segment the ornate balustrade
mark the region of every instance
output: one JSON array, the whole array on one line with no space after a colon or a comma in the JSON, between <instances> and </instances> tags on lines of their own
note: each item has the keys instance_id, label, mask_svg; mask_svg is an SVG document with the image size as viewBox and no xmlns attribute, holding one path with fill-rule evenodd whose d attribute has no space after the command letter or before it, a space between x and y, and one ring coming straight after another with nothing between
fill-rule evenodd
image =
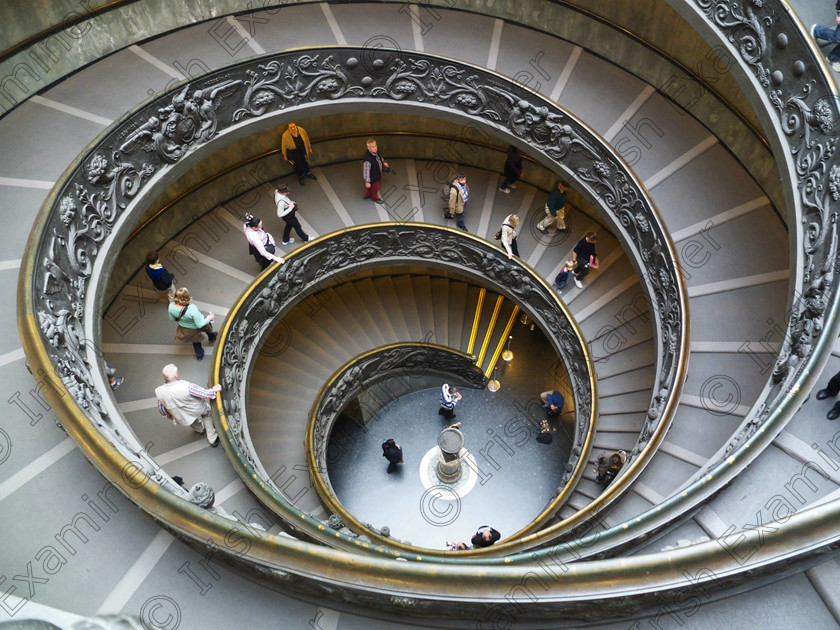
<instances>
[{"instance_id":1,"label":"ornate balustrade","mask_svg":"<svg viewBox=\"0 0 840 630\"><path fill-rule=\"evenodd\" d=\"M638 181L598 137L559 107L490 72L429 56L381 50L360 63L361 51L349 47L280 54L241 63L197 79L144 105L108 129L68 171L50 195L32 233L20 281L21 308L19 323L27 355L35 369L56 374L62 382L44 389L82 451L122 492L165 526L189 541L223 547L232 529L249 537L253 553L244 559L232 550L222 551L236 562L251 563L299 590L329 595L317 573L327 560L335 580L352 584L358 602L400 607L381 576L384 568L418 581L413 585L401 584L401 591L422 593L431 603L443 588L451 598L453 585L435 583L430 572L359 558L267 534L255 537L221 516L204 511L148 482L167 481L159 471L152 475L133 463L139 446L111 398L97 364L100 321L97 315L107 274L107 259L117 253L153 195L212 150L213 141L241 137L310 106L324 111L341 106L419 108L424 114L487 125L503 138L524 147L546 165L562 172L609 220L636 264L645 271L643 286L651 302L655 326L660 331L653 396L648 417L625 476L637 475L665 433L683 382L686 344L685 288L676 270L676 258L656 213ZM317 242L301 249L283 268L269 270L251 308L275 313L289 290L302 298L309 287L329 278L329 262L339 269L353 255L366 262L402 260L410 251L420 259L460 263L469 256L483 275L509 292L518 303L552 299L544 308L533 308L531 315L550 333L561 357L572 356L558 327L558 303L544 283L529 279L523 266L499 259L498 250L473 237L425 226L382 226L350 230L321 247ZM239 413L239 387L249 365L235 351L254 353L267 324L255 320L234 330L217 366L223 374L225 414ZM494 579L479 588L490 568L463 569L463 599L477 602L460 613L486 608L520 578L514 567L497 567ZM540 552L505 559L520 562L538 561ZM314 521L300 524L308 535L324 527ZM346 547L368 547L331 532ZM412 230L423 238L405 242L400 236ZM577 413L594 407L576 399ZM528 543L544 541L536 534ZM388 550L371 550L392 557Z\"/></svg>"},{"instance_id":2,"label":"ornate balustrade","mask_svg":"<svg viewBox=\"0 0 840 630\"><path fill-rule=\"evenodd\" d=\"M840 199L840 166L836 152L836 139L840 123L840 98L819 49L793 11L784 2L758 0L730 3L719 0L697 0L673 5L712 41L726 42L745 92L774 134L768 134L786 190L792 247L791 268L791 295L781 350L770 372L770 378L740 426L728 442L678 492L628 524L577 536L559 556L566 558L612 554L648 538L671 523L674 510L687 511L708 501L764 450L798 410L827 361L840 328L838 320L838 283L835 272L838 249L837 203ZM798 524L800 534L808 530L807 520ZM813 522L815 532L820 524Z\"/></svg>"},{"instance_id":3,"label":"ornate balustrade","mask_svg":"<svg viewBox=\"0 0 840 630\"><path fill-rule=\"evenodd\" d=\"M39 270L32 260L23 272L26 311L37 313L39 342L47 346L64 384L95 424L115 430L114 436L129 434L110 398L102 399L102 375L91 369L95 355L88 347L97 340L98 318L85 320L84 312L95 312L100 296L87 285L91 277L99 278L107 252L116 251L132 227L131 214L143 208L143 199L211 150L212 141L245 136L250 126L261 128L271 119L305 107L324 108L365 104L422 106L424 114L466 120L468 125L486 124L567 176L581 193L605 214L637 265L645 270L643 287L653 308L655 326L660 332L654 391L647 417L624 477L627 481L639 473L663 437L673 413L685 373L685 290L675 266L676 258L659 219L641 185L606 144L581 123L555 105L488 71L423 55L380 50L361 59L362 49L335 48L309 52L284 53L244 62L213 73L150 102L107 131L56 187L48 201L49 212L40 217L31 237ZM616 496L619 485L597 499L598 510ZM527 282L514 298L521 301L534 285Z\"/></svg>"}]
</instances>

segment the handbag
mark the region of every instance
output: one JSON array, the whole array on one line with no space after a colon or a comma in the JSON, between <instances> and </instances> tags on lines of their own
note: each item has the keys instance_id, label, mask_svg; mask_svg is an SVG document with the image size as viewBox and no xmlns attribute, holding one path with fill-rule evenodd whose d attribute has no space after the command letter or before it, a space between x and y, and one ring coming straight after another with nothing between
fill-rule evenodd
<instances>
[{"instance_id":1,"label":"handbag","mask_svg":"<svg viewBox=\"0 0 840 630\"><path fill-rule=\"evenodd\" d=\"M501 227L496 233L493 238L496 240L501 240L502 234L502 230ZM503 227L506 226L511 228L513 227L508 224L504 222Z\"/></svg>"},{"instance_id":2,"label":"handbag","mask_svg":"<svg viewBox=\"0 0 840 630\"><path fill-rule=\"evenodd\" d=\"M208 339L211 343L214 342L217 337L217 333L214 332L212 322L210 322L200 329L208 335Z\"/></svg>"},{"instance_id":3,"label":"handbag","mask_svg":"<svg viewBox=\"0 0 840 630\"><path fill-rule=\"evenodd\" d=\"M264 246L264 248L267 252L271 254L275 254L276 250L275 244L267 242ZM249 255L256 256L260 255L258 250L249 242Z\"/></svg>"}]
</instances>

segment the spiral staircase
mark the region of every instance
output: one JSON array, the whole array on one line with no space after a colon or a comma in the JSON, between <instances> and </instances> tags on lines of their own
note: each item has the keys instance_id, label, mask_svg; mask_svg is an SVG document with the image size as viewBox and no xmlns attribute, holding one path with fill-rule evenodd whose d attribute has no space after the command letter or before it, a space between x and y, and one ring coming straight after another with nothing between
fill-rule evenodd
<instances>
[{"instance_id":1,"label":"spiral staircase","mask_svg":"<svg viewBox=\"0 0 840 630\"><path fill-rule=\"evenodd\" d=\"M7 254L0 268L8 320L36 323L36 312L22 312L30 267L38 277L62 273L33 258L37 244L24 238L61 199L57 184L81 165L101 134L155 95L179 94L192 79L269 52L341 45L361 47L361 63L373 66L382 50L424 53L498 73L571 112L622 157L651 200L677 255L686 292L687 347L672 413L649 435L662 332L651 309L648 270L616 224L573 186L570 236L543 236L534 229L552 173L539 159L527 163L525 178L510 196L496 190L507 137L491 133L460 140L475 153L444 153L446 165L466 167L472 193L466 218L471 235L489 242L505 215L515 210L524 218L519 243L523 263L549 285L579 237L596 229L602 263L581 291L569 285L559 297L586 340L597 393L597 417L581 471L563 502L522 540L503 540L496 554L462 555L358 541L359 532L332 532L327 508L309 479L302 434L322 385L347 361L386 344L428 341L478 355L470 340L474 320L495 349L521 305L501 288L414 267L347 279L323 290L318 309L303 301L284 314L278 348L266 347L249 369L246 404L250 439L276 491L291 507L273 511L232 457L160 419L153 394L162 365L175 361L186 379L200 383L218 378L220 343L202 364L174 342L164 303L150 288L137 253L152 245L220 327L259 274L240 233L243 209L260 216L276 236L282 230L263 182L288 179L309 235L328 239L352 226L410 221L446 227L437 191L424 189L417 173L434 173L442 161L416 148L424 143L443 148L456 124L450 118L415 124L412 134L391 125L399 114L356 106L294 112L314 138L317 181L298 188L277 156L259 154L275 146L280 117L238 141L221 141L155 201L157 205L108 228L126 247L99 257L88 275L103 284L100 310L87 314L84 333L127 380L112 395L96 364L102 397L118 411L117 430L130 438L155 483L133 485L135 465L101 476L119 448L99 445L60 410L72 394L9 332L0 353L9 410L0 426L0 512L6 541L0 553L0 623L39 618L65 628L92 616L126 615L144 628L255 627L310 628L405 627L703 627L759 623L768 628L840 626L836 522L840 464L836 428L823 417L829 405L806 398L807 390L835 372L831 238L824 236L831 204L827 165L817 180L813 163L832 158L812 119L803 144L785 140L815 106L796 108L829 74L801 27L778 34L784 4L748 1L721 18L710 8L717 3L645 3L662 22L647 23L622 4L623 24L582 3L531 2L491 7L473 3L282 3L257 10L242 3L161 9L142 0L88 8L53 6L37 17L10 3L2 88L6 113L0 120L2 211L11 229L1 234ZM371 129L396 171L387 181L413 208L407 217L391 197L380 207L359 199L358 162L347 158ZM807 352L793 342L791 331L820 281L830 310ZM626 449L635 463L603 496L591 470L597 452ZM770 74L758 61L743 31L760 33L760 50L784 51L793 41L812 56ZM214 488L215 512L195 507L170 484L173 474ZM799 379L773 410L764 404L788 376L777 376L792 354L801 359ZM828 199L820 237L803 200ZM827 20L822 8L804 2L793 6L803 23ZM161 501L159 513L137 498L142 491ZM224 518L235 527L230 538L215 538ZM420 119L431 112L406 104L404 113ZM281 247L294 261L307 246ZM54 297L48 292L33 298L37 308ZM810 87L783 92L794 80ZM676 45L665 27L686 37ZM196 218L170 221L178 211ZM296 509L299 522L283 522Z\"/></svg>"}]
</instances>

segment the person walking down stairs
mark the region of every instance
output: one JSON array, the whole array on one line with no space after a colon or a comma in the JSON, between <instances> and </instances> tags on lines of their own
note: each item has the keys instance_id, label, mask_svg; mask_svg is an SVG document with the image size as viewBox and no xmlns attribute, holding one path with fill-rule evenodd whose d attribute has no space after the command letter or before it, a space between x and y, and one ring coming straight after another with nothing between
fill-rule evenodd
<instances>
[{"instance_id":1,"label":"person walking down stairs","mask_svg":"<svg viewBox=\"0 0 840 630\"><path fill-rule=\"evenodd\" d=\"M599 268L599 260L597 256L595 246L598 240L597 232L588 232L585 237L578 242L573 251L573 258L575 265L572 275L574 282L578 289L583 289L582 279L588 274L590 270Z\"/></svg>"},{"instance_id":2,"label":"person walking down stairs","mask_svg":"<svg viewBox=\"0 0 840 630\"><path fill-rule=\"evenodd\" d=\"M465 231L468 231L465 225L464 218L464 210L469 198L469 188L467 184L467 178L465 172L458 172L453 180L449 184L447 193L448 205L444 212L444 218L449 219L456 219L457 227Z\"/></svg>"},{"instance_id":3,"label":"person walking down stairs","mask_svg":"<svg viewBox=\"0 0 840 630\"><path fill-rule=\"evenodd\" d=\"M308 158L313 152L308 135L304 128L298 126L293 122L289 122L287 128L281 136L281 151L284 159L293 165L301 186L305 186L305 178L309 178L313 180L317 179L315 175L311 173Z\"/></svg>"},{"instance_id":4,"label":"person walking down stairs","mask_svg":"<svg viewBox=\"0 0 840 630\"><path fill-rule=\"evenodd\" d=\"M197 361L203 360L205 352L202 346L203 337L201 333L206 333L210 343L215 341L217 334L213 329L212 324L215 320L215 315L211 312L205 317L197 307L191 303L191 297L187 287L176 289L175 300L168 305L169 320L177 322L175 341L181 343L192 343Z\"/></svg>"},{"instance_id":5,"label":"person walking down stairs","mask_svg":"<svg viewBox=\"0 0 840 630\"><path fill-rule=\"evenodd\" d=\"M284 221L285 225L282 244L287 245L293 244L294 240L291 236L291 231L294 230L304 243L309 242L309 236L304 232L296 214L298 209L296 202L290 199L288 188L285 184L280 184L275 191L274 198L277 209L278 217Z\"/></svg>"}]
</instances>

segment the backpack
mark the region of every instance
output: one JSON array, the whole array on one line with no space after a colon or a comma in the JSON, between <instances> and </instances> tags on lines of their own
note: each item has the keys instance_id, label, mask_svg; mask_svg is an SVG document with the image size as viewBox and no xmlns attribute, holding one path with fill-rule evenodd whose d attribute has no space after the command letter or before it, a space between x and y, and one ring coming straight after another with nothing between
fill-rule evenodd
<instances>
[{"instance_id":1,"label":"backpack","mask_svg":"<svg viewBox=\"0 0 840 630\"><path fill-rule=\"evenodd\" d=\"M448 203L450 195L450 190L455 188L455 184L451 181L450 183L442 187L441 196L442 194L442 199Z\"/></svg>"},{"instance_id":2,"label":"backpack","mask_svg":"<svg viewBox=\"0 0 840 630\"><path fill-rule=\"evenodd\" d=\"M157 290L164 291L168 290L172 284L175 278L174 274L168 272L164 272L158 276L154 281L153 279L153 285Z\"/></svg>"}]
</instances>

